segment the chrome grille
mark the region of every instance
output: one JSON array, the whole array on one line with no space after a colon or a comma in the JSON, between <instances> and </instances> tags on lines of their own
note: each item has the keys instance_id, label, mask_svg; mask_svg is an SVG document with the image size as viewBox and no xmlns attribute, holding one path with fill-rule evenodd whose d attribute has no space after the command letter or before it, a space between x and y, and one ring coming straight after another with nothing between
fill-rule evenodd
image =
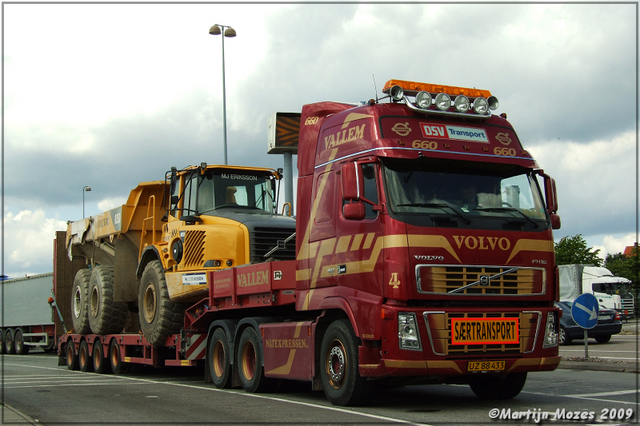
<instances>
[{"instance_id":1,"label":"chrome grille","mask_svg":"<svg viewBox=\"0 0 640 426\"><path fill-rule=\"evenodd\" d=\"M429 293L463 295L521 295L540 294L544 292L545 272L544 268L529 268L498 266L431 265L416 265L416 281L419 293Z\"/></svg>"}]
</instances>

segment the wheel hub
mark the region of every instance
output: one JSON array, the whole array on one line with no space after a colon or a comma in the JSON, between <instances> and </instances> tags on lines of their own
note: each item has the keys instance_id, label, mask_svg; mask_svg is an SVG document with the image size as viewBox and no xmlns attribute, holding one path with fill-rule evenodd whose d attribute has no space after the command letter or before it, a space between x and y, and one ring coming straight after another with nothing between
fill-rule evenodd
<instances>
[{"instance_id":1,"label":"wheel hub","mask_svg":"<svg viewBox=\"0 0 640 426\"><path fill-rule=\"evenodd\" d=\"M333 346L329 353L328 360L328 372L334 385L340 385L344 379L345 371L346 359L344 351L341 346Z\"/></svg>"}]
</instances>

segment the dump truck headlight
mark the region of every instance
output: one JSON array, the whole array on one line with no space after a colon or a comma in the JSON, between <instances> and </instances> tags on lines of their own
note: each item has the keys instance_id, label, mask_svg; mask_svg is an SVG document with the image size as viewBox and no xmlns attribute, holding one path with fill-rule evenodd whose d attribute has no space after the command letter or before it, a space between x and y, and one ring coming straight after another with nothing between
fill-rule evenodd
<instances>
[{"instance_id":1,"label":"dump truck headlight","mask_svg":"<svg viewBox=\"0 0 640 426\"><path fill-rule=\"evenodd\" d=\"M182 259L183 255L183 244L181 240L180 239L176 239L172 244L171 249L172 257L175 262L179 264Z\"/></svg>"},{"instance_id":2,"label":"dump truck headlight","mask_svg":"<svg viewBox=\"0 0 640 426\"><path fill-rule=\"evenodd\" d=\"M417 350L421 350L421 344L418 330L416 317L414 313L398 313L398 332L400 347L402 349Z\"/></svg>"}]
</instances>

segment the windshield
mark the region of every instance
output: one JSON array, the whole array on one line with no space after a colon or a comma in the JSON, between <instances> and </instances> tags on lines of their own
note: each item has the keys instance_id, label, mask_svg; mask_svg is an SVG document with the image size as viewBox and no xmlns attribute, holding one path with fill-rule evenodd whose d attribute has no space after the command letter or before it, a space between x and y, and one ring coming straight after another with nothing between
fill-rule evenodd
<instances>
[{"instance_id":1,"label":"windshield","mask_svg":"<svg viewBox=\"0 0 640 426\"><path fill-rule=\"evenodd\" d=\"M447 226L451 227L464 226L483 229L544 229L547 217L537 181L528 169L513 165L493 163L480 163L464 161L420 158L415 160L387 159L383 161L383 170L387 194L387 200L392 214L406 222L429 226Z\"/></svg>"},{"instance_id":2,"label":"windshield","mask_svg":"<svg viewBox=\"0 0 640 426\"><path fill-rule=\"evenodd\" d=\"M258 174L242 170L227 171L213 170L197 177L197 189L191 188L189 192L197 192L197 197L192 196L184 202L191 203L196 199L196 210L198 214L208 214L213 215L216 210L227 208L236 208L250 210L259 210L270 213L274 211L275 206L274 187L271 174Z\"/></svg>"}]
</instances>

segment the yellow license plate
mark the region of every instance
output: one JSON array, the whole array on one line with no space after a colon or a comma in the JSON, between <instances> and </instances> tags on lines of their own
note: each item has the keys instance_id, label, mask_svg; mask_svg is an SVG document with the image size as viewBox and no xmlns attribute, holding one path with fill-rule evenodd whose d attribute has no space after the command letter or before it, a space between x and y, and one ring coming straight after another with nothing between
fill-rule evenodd
<instances>
[{"instance_id":1,"label":"yellow license plate","mask_svg":"<svg viewBox=\"0 0 640 426\"><path fill-rule=\"evenodd\" d=\"M470 361L468 364L468 372L483 371L501 371L505 370L506 362L504 361Z\"/></svg>"}]
</instances>

